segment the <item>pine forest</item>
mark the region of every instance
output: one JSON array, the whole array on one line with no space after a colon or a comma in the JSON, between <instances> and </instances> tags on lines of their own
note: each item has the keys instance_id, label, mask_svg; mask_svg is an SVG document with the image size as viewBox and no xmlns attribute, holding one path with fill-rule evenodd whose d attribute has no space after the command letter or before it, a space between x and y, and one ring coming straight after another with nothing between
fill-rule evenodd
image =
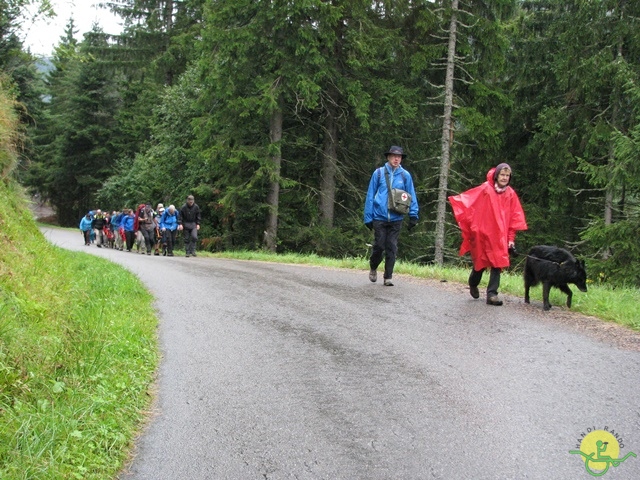
<instances>
[{"instance_id":1,"label":"pine forest","mask_svg":"<svg viewBox=\"0 0 640 480\"><path fill-rule=\"evenodd\" d=\"M124 31L115 37L95 26L78 40L72 17L45 68L20 41L22 15L30 0L0 0L0 87L16 98L24 135L17 177L30 193L50 202L61 226L75 227L89 209L119 210L147 203L181 204L192 193L202 209L201 248L211 251L260 249L335 257L366 256L372 233L363 225L363 204L370 178L391 145L402 145L407 156L402 165L413 175L420 208L419 225L400 237L399 259L418 263L461 264L469 260L458 256L461 237L446 198L484 182L488 170L505 161L512 167L512 185L522 201L529 229L516 238L520 253L540 244L560 246L587 260L590 281L640 287L640 1L625 0L103 0L103 6L121 17Z\"/></svg>"}]
</instances>

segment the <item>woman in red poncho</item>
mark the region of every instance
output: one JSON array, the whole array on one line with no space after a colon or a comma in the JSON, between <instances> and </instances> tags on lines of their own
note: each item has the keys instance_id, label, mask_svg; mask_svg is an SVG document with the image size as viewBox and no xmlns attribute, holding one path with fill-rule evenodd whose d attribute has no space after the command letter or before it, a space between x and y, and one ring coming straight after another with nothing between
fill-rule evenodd
<instances>
[{"instance_id":1,"label":"woman in red poncho","mask_svg":"<svg viewBox=\"0 0 640 480\"><path fill-rule=\"evenodd\" d=\"M499 306L503 303L498 297L501 269L510 266L509 249L514 247L516 231L527 229L525 215L516 192L509 185L511 177L511 169L508 164L502 163L487 172L487 181L481 185L449 198L455 218L462 232L462 244L460 248L460 256L470 251L473 263L473 269L469 278L470 293L473 298L479 298L478 287L485 269L490 267L490 277L487 289L487 304Z\"/></svg>"}]
</instances>

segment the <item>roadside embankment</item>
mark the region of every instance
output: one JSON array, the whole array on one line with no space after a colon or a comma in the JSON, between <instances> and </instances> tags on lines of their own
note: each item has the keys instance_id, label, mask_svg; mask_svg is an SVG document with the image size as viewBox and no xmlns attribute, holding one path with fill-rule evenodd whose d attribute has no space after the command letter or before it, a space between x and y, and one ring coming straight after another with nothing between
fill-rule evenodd
<instances>
[{"instance_id":1,"label":"roadside embankment","mask_svg":"<svg viewBox=\"0 0 640 480\"><path fill-rule=\"evenodd\" d=\"M0 479L53 478L72 478L95 479L113 478L125 461L150 403L149 390L158 361L156 332L157 320L150 295L134 275L111 262L83 253L73 253L50 245L38 229L21 188L11 177L12 170L11 125L3 122L0 133L0 265ZM3 120L11 116L11 105L0 111Z\"/></svg>"}]
</instances>

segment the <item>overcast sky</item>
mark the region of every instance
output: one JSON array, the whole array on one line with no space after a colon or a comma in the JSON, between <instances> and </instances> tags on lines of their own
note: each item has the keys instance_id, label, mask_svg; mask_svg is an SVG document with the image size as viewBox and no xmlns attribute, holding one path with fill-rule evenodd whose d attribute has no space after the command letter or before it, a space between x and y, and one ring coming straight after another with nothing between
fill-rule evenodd
<instances>
[{"instance_id":1,"label":"overcast sky","mask_svg":"<svg viewBox=\"0 0 640 480\"><path fill-rule=\"evenodd\" d=\"M34 55L50 56L53 52L54 48L60 41L60 37L64 35L65 26L72 15L77 32L76 37L81 42L84 33L90 31L94 22L98 23L106 33L116 34L121 31L120 20L108 11L97 7L99 1L87 0L50 0L57 16L46 20L42 19L34 22L32 18L25 18L22 25L23 38L25 45Z\"/></svg>"}]
</instances>

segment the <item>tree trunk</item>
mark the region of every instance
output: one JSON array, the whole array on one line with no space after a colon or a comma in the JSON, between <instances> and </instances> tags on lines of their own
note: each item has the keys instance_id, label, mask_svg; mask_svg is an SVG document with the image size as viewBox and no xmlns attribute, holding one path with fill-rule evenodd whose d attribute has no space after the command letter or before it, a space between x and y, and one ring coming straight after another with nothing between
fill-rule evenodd
<instances>
[{"instance_id":1,"label":"tree trunk","mask_svg":"<svg viewBox=\"0 0 640 480\"><path fill-rule=\"evenodd\" d=\"M167 0L164 6L164 15L165 33L168 38L173 34L174 14L174 0ZM172 86L174 82L174 74L173 69L170 68L166 73L165 78L165 84L168 86ZM168 48L168 45L165 47Z\"/></svg>"},{"instance_id":2,"label":"tree trunk","mask_svg":"<svg viewBox=\"0 0 640 480\"><path fill-rule=\"evenodd\" d=\"M319 216L320 224L327 228L332 228L334 224L336 185L338 138L338 124L340 92L334 83L330 81L327 88L326 95L324 99L326 116L324 123L324 135L320 184L320 195ZM335 29L336 42L331 53L326 53L333 56L335 72L338 76L343 74L341 64L343 57L343 43L346 26L344 18L336 24Z\"/></svg>"},{"instance_id":3,"label":"tree trunk","mask_svg":"<svg viewBox=\"0 0 640 480\"><path fill-rule=\"evenodd\" d=\"M270 140L271 144L276 146L276 152L271 158L271 167L269 189L266 200L268 211L264 236L264 246L269 252L276 252L277 242L278 214L279 202L280 181L281 165L282 159L280 142L282 138L283 120L283 115L280 98L277 109L272 113L270 121Z\"/></svg>"},{"instance_id":4,"label":"tree trunk","mask_svg":"<svg viewBox=\"0 0 640 480\"><path fill-rule=\"evenodd\" d=\"M605 228L613 224L614 197L615 187L611 172L616 162L613 141L612 139L609 151L608 165L611 167L608 170L608 180L606 184L605 191L604 216L604 222ZM619 89L616 85L613 90L612 97L613 108L612 109L611 124L614 128L618 128L619 115L620 109L620 94ZM611 255L611 248L606 248L602 255L604 260L608 259ZM620 59L623 55L622 48L622 42L618 42L617 55Z\"/></svg>"},{"instance_id":5,"label":"tree trunk","mask_svg":"<svg viewBox=\"0 0 640 480\"><path fill-rule=\"evenodd\" d=\"M444 262L445 223L448 186L448 177L450 165L450 152L453 141L452 110L453 110L453 88L457 31L457 22L458 0L453 0L452 5L452 14L450 23L447 66L446 70L445 85L444 115L441 142L441 148L442 152L440 168L436 220L435 249L435 263L441 266Z\"/></svg>"},{"instance_id":6,"label":"tree trunk","mask_svg":"<svg viewBox=\"0 0 640 480\"><path fill-rule=\"evenodd\" d=\"M325 122L325 133L323 147L321 179L320 192L320 223L327 228L333 228L335 205L336 183L335 179L337 171L337 136L338 132L336 114L336 108L334 104L330 103L327 109L327 116ZM329 102L335 101L330 97Z\"/></svg>"}]
</instances>

